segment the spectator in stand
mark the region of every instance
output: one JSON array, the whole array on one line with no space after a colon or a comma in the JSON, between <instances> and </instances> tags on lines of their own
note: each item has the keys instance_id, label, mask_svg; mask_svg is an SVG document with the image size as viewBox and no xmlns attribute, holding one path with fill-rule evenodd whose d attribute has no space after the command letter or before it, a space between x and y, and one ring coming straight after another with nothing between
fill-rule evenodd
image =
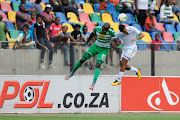
<instances>
[{"instance_id":1,"label":"spectator in stand","mask_svg":"<svg viewBox=\"0 0 180 120\"><path fill-rule=\"evenodd\" d=\"M40 14L39 13L36 17L37 21L37 23L35 23L34 28L34 35L37 45L38 48L41 49L41 54L40 63L40 67L41 69L45 69L45 65L43 64L44 60L45 50L46 52L45 47L47 47L48 48L50 52L49 55L49 68L56 68L52 65L53 55L53 49L51 45L51 42L47 39L47 35L46 31L45 24L43 21L43 16Z\"/></svg>"},{"instance_id":2,"label":"spectator in stand","mask_svg":"<svg viewBox=\"0 0 180 120\"><path fill-rule=\"evenodd\" d=\"M157 43L161 44L163 42L159 39L160 37L161 36L157 33L155 36L155 37L154 41L153 39L151 43ZM168 52L170 51L166 50L166 49L163 45L155 45L155 51L158 51L160 48L160 46L164 47L162 48L164 49Z\"/></svg>"},{"instance_id":3,"label":"spectator in stand","mask_svg":"<svg viewBox=\"0 0 180 120\"><path fill-rule=\"evenodd\" d=\"M96 3L100 4L101 3L100 0L90 0L90 3L95 4Z\"/></svg>"},{"instance_id":4,"label":"spectator in stand","mask_svg":"<svg viewBox=\"0 0 180 120\"><path fill-rule=\"evenodd\" d=\"M25 10L25 12L35 12L37 11L33 8L29 8L29 6L27 10L26 8ZM21 4L24 4L25 5L25 9L26 7L27 6L26 1L26 0L21 0Z\"/></svg>"},{"instance_id":5,"label":"spectator in stand","mask_svg":"<svg viewBox=\"0 0 180 120\"><path fill-rule=\"evenodd\" d=\"M31 30L29 30L29 26L26 24L24 25L23 26L23 31L21 32L16 40L15 44L13 46L13 50L18 49L26 49L30 47L35 45L35 42L31 40L33 40L33 36ZM14 46L18 45L17 46L17 47Z\"/></svg>"},{"instance_id":6,"label":"spectator in stand","mask_svg":"<svg viewBox=\"0 0 180 120\"><path fill-rule=\"evenodd\" d=\"M70 39L76 43L77 42L83 42L82 35L80 31L81 26L79 24L75 24L75 30L71 33L72 39Z\"/></svg>"},{"instance_id":7,"label":"spectator in stand","mask_svg":"<svg viewBox=\"0 0 180 120\"><path fill-rule=\"evenodd\" d=\"M10 29L8 28L6 23L2 21L3 17L4 16L0 15L0 41L6 41L6 32ZM2 43L2 48L6 49L5 48L7 47L7 43ZM1 46L0 45L0 47L1 47Z\"/></svg>"},{"instance_id":8,"label":"spectator in stand","mask_svg":"<svg viewBox=\"0 0 180 120\"><path fill-rule=\"evenodd\" d=\"M172 9L175 14L179 17L180 15L180 10L179 6L175 5L177 4L177 0L172 0Z\"/></svg>"},{"instance_id":9,"label":"spectator in stand","mask_svg":"<svg viewBox=\"0 0 180 120\"><path fill-rule=\"evenodd\" d=\"M107 5L105 0L100 0L101 3L99 8L99 12L102 13L109 13L110 15L110 12L106 11Z\"/></svg>"},{"instance_id":10,"label":"spectator in stand","mask_svg":"<svg viewBox=\"0 0 180 120\"><path fill-rule=\"evenodd\" d=\"M172 8L172 6L170 6L171 0L167 0L166 3L167 4L162 5L160 9L160 21L164 23L171 24L174 26L178 24L179 24L179 22L174 20L169 19L172 18L174 18Z\"/></svg>"},{"instance_id":11,"label":"spectator in stand","mask_svg":"<svg viewBox=\"0 0 180 120\"><path fill-rule=\"evenodd\" d=\"M50 13L52 10L53 9L50 4L46 4L45 11L46 12L43 12L42 16L43 14L43 21L44 21L46 25L46 29L47 27L49 30L50 25L54 22L56 17L55 16L55 15L51 14L53 13Z\"/></svg>"},{"instance_id":12,"label":"spectator in stand","mask_svg":"<svg viewBox=\"0 0 180 120\"><path fill-rule=\"evenodd\" d=\"M36 13L35 12L31 12L30 16L32 20L33 21L30 23L28 24L33 25L36 21Z\"/></svg>"},{"instance_id":13,"label":"spectator in stand","mask_svg":"<svg viewBox=\"0 0 180 120\"><path fill-rule=\"evenodd\" d=\"M134 0L135 2L135 12L137 16L138 22L138 24L142 27L145 23L145 21L147 16L148 4L148 0Z\"/></svg>"},{"instance_id":14,"label":"spectator in stand","mask_svg":"<svg viewBox=\"0 0 180 120\"><path fill-rule=\"evenodd\" d=\"M121 10L121 13L132 13L130 14L134 15L134 11L133 7L134 5L134 1L132 0L121 0L121 2L124 8Z\"/></svg>"},{"instance_id":15,"label":"spectator in stand","mask_svg":"<svg viewBox=\"0 0 180 120\"><path fill-rule=\"evenodd\" d=\"M59 35L60 30L61 32L62 25L58 23L60 23L60 18L58 17L55 18L55 23L52 23L49 30L50 34L50 41L55 42L56 42L56 45L54 46L54 50L57 54L57 48L59 44L60 41L61 43L62 38L63 40L62 36Z\"/></svg>"},{"instance_id":16,"label":"spectator in stand","mask_svg":"<svg viewBox=\"0 0 180 120\"><path fill-rule=\"evenodd\" d=\"M84 10L79 8L79 6L76 0L71 0L71 2L68 1L70 0L61 0L62 2L62 4L67 15L67 12L71 12L78 13L84 12ZM75 6L75 7L74 8L74 6Z\"/></svg>"},{"instance_id":17,"label":"spectator in stand","mask_svg":"<svg viewBox=\"0 0 180 120\"><path fill-rule=\"evenodd\" d=\"M41 0L36 0L35 3L32 4L31 8L35 9L36 10L36 14L42 14L43 12L42 7L40 3L41 3Z\"/></svg>"},{"instance_id":18,"label":"spectator in stand","mask_svg":"<svg viewBox=\"0 0 180 120\"><path fill-rule=\"evenodd\" d=\"M64 57L64 61L66 66L70 66L70 64L68 64L69 58L70 45L68 39L72 36L68 33L70 32L67 32L68 28L66 25L62 27L62 32L60 33L61 37L63 37L62 41L63 41L62 47L63 46ZM76 62L74 58L74 64ZM73 55L75 55L74 53ZM74 57L75 59L75 56Z\"/></svg>"},{"instance_id":19,"label":"spectator in stand","mask_svg":"<svg viewBox=\"0 0 180 120\"><path fill-rule=\"evenodd\" d=\"M58 4L56 4L56 0L49 0L49 5L50 3L53 8L53 11L56 12L61 12L65 14L66 15L64 8L62 4L61 0L57 0Z\"/></svg>"},{"instance_id":20,"label":"spectator in stand","mask_svg":"<svg viewBox=\"0 0 180 120\"><path fill-rule=\"evenodd\" d=\"M30 23L32 23L32 20L26 12L25 14L25 4L21 4L19 7L19 11L17 12L16 13L16 21L17 27L20 31L21 30L23 29L23 25Z\"/></svg>"},{"instance_id":21,"label":"spectator in stand","mask_svg":"<svg viewBox=\"0 0 180 120\"><path fill-rule=\"evenodd\" d=\"M164 31L161 31L156 28L155 27L154 19L156 19L154 15L155 15L154 11L150 11L149 14L149 15L146 19L145 23L146 31L150 33L155 32L159 32L157 33L163 34Z\"/></svg>"}]
</instances>

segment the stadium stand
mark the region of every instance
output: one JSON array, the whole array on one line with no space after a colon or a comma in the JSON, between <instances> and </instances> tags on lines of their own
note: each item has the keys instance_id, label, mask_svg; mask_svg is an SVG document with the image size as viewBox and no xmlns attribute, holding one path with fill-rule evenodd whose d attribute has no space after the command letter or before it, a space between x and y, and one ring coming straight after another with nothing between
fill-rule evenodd
<instances>
[{"instance_id":1,"label":"stadium stand","mask_svg":"<svg viewBox=\"0 0 180 120\"><path fill-rule=\"evenodd\" d=\"M180 25L178 25L176 26L177 32L180 32Z\"/></svg>"},{"instance_id":2,"label":"stadium stand","mask_svg":"<svg viewBox=\"0 0 180 120\"><path fill-rule=\"evenodd\" d=\"M120 0L109 0L109 2L114 4L114 6L117 6L120 2Z\"/></svg>"},{"instance_id":3,"label":"stadium stand","mask_svg":"<svg viewBox=\"0 0 180 120\"><path fill-rule=\"evenodd\" d=\"M95 28L95 24L92 24L92 22L87 22L86 25L88 28L88 32L91 32L89 33L93 32L94 28Z\"/></svg>"},{"instance_id":4,"label":"stadium stand","mask_svg":"<svg viewBox=\"0 0 180 120\"><path fill-rule=\"evenodd\" d=\"M113 13L112 15L114 23L115 22L120 23L120 20L119 22L118 17L120 13Z\"/></svg>"},{"instance_id":5,"label":"stadium stand","mask_svg":"<svg viewBox=\"0 0 180 120\"><path fill-rule=\"evenodd\" d=\"M128 13L126 13L126 14L128 18L128 19L125 23L129 25L133 24L137 23L136 22L132 14Z\"/></svg>"},{"instance_id":6,"label":"stadium stand","mask_svg":"<svg viewBox=\"0 0 180 120\"><path fill-rule=\"evenodd\" d=\"M13 23L15 23L16 19L16 12L12 11L11 11L9 12L8 13L8 20L12 22Z\"/></svg>"},{"instance_id":7,"label":"stadium stand","mask_svg":"<svg viewBox=\"0 0 180 120\"><path fill-rule=\"evenodd\" d=\"M151 37L148 32L142 32L144 35L144 37L140 39L143 41L149 43L152 41Z\"/></svg>"},{"instance_id":8,"label":"stadium stand","mask_svg":"<svg viewBox=\"0 0 180 120\"><path fill-rule=\"evenodd\" d=\"M13 2L12 5L14 11L19 11L19 8L20 2Z\"/></svg>"},{"instance_id":9,"label":"stadium stand","mask_svg":"<svg viewBox=\"0 0 180 120\"><path fill-rule=\"evenodd\" d=\"M11 30L15 30L15 28L13 23L9 21L5 21L10 31Z\"/></svg>"},{"instance_id":10,"label":"stadium stand","mask_svg":"<svg viewBox=\"0 0 180 120\"><path fill-rule=\"evenodd\" d=\"M98 25L102 23L103 23L100 16L98 14L94 13L92 13L91 16L91 20L92 22L96 22Z\"/></svg>"},{"instance_id":11,"label":"stadium stand","mask_svg":"<svg viewBox=\"0 0 180 120\"><path fill-rule=\"evenodd\" d=\"M3 20L1 21L9 21L7 18L6 14L5 13L0 11L0 13L3 17Z\"/></svg>"},{"instance_id":12,"label":"stadium stand","mask_svg":"<svg viewBox=\"0 0 180 120\"><path fill-rule=\"evenodd\" d=\"M80 22L86 22L84 23L90 22L92 24L97 25L97 23L95 22L91 22L90 17L89 19L89 14L87 13L81 13L80 12L79 17Z\"/></svg>"},{"instance_id":13,"label":"stadium stand","mask_svg":"<svg viewBox=\"0 0 180 120\"><path fill-rule=\"evenodd\" d=\"M68 23L72 25L73 25L73 22L68 22L65 15L64 14L60 12L56 12L55 15L55 16L60 18L60 24L64 23Z\"/></svg>"},{"instance_id":14,"label":"stadium stand","mask_svg":"<svg viewBox=\"0 0 180 120\"><path fill-rule=\"evenodd\" d=\"M102 16L102 20L103 22L114 23L114 22L110 14L106 13L103 13Z\"/></svg>"},{"instance_id":15,"label":"stadium stand","mask_svg":"<svg viewBox=\"0 0 180 120\"><path fill-rule=\"evenodd\" d=\"M143 50L149 49L148 45L139 44L138 46L137 44L137 49L142 51ZM147 42L140 40L138 40L137 43L147 43Z\"/></svg>"},{"instance_id":16,"label":"stadium stand","mask_svg":"<svg viewBox=\"0 0 180 120\"><path fill-rule=\"evenodd\" d=\"M95 5L94 3L94 12L99 12L99 10L100 4L96 3Z\"/></svg>"},{"instance_id":17,"label":"stadium stand","mask_svg":"<svg viewBox=\"0 0 180 120\"><path fill-rule=\"evenodd\" d=\"M116 10L116 9L113 4L109 3L107 3L107 7L106 10L112 14L113 13L117 13Z\"/></svg>"},{"instance_id":18,"label":"stadium stand","mask_svg":"<svg viewBox=\"0 0 180 120\"><path fill-rule=\"evenodd\" d=\"M1 10L9 12L10 11L12 11L11 5L7 2L6 1L2 1L1 4Z\"/></svg>"},{"instance_id":19,"label":"stadium stand","mask_svg":"<svg viewBox=\"0 0 180 120\"><path fill-rule=\"evenodd\" d=\"M133 26L139 30L139 31L143 32L143 31L140 25L136 23L132 24L132 26Z\"/></svg>"},{"instance_id":20,"label":"stadium stand","mask_svg":"<svg viewBox=\"0 0 180 120\"><path fill-rule=\"evenodd\" d=\"M180 38L180 32L175 32L174 35L174 40L177 41L178 39L179 36Z\"/></svg>"},{"instance_id":21,"label":"stadium stand","mask_svg":"<svg viewBox=\"0 0 180 120\"><path fill-rule=\"evenodd\" d=\"M65 26L65 24L68 28L67 32L71 33L73 30L74 32L74 30L71 24L65 23L63 23L62 26Z\"/></svg>"}]
</instances>

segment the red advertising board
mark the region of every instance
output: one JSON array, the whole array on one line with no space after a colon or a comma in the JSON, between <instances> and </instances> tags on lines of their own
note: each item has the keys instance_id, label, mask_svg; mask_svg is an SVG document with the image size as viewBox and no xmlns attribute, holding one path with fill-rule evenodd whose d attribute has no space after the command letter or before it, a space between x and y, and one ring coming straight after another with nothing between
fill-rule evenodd
<instances>
[{"instance_id":1,"label":"red advertising board","mask_svg":"<svg viewBox=\"0 0 180 120\"><path fill-rule=\"evenodd\" d=\"M180 77L142 77L139 81L137 77L125 77L122 79L121 100L121 110L124 111L180 111L180 103L179 99L180 95Z\"/></svg>"}]
</instances>

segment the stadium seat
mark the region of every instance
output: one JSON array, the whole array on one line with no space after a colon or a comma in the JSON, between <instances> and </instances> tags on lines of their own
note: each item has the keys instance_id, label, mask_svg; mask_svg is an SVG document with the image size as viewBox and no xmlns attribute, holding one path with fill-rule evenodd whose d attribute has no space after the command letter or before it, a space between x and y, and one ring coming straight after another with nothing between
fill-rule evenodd
<instances>
[{"instance_id":1,"label":"stadium seat","mask_svg":"<svg viewBox=\"0 0 180 120\"><path fill-rule=\"evenodd\" d=\"M103 23L99 23L99 26L103 26L105 24Z\"/></svg>"},{"instance_id":2,"label":"stadium seat","mask_svg":"<svg viewBox=\"0 0 180 120\"><path fill-rule=\"evenodd\" d=\"M170 24L165 24L166 32L168 32L173 34L177 31L176 30L174 26Z\"/></svg>"},{"instance_id":3,"label":"stadium seat","mask_svg":"<svg viewBox=\"0 0 180 120\"><path fill-rule=\"evenodd\" d=\"M88 28L88 32L91 32L89 33L93 32L94 28L96 27L95 24L94 24L91 22L87 22L86 25Z\"/></svg>"},{"instance_id":4,"label":"stadium seat","mask_svg":"<svg viewBox=\"0 0 180 120\"><path fill-rule=\"evenodd\" d=\"M94 13L93 6L92 8L91 4L85 3L84 2L83 7L85 13L89 13L91 16L91 13Z\"/></svg>"},{"instance_id":5,"label":"stadium seat","mask_svg":"<svg viewBox=\"0 0 180 120\"><path fill-rule=\"evenodd\" d=\"M8 17L9 21L12 21L10 22L15 23L16 19L16 12L15 11L12 11L8 12Z\"/></svg>"},{"instance_id":6,"label":"stadium seat","mask_svg":"<svg viewBox=\"0 0 180 120\"><path fill-rule=\"evenodd\" d=\"M65 23L63 23L62 26L65 26L65 24L68 28L67 32L71 33L73 30L74 32L74 30L71 24Z\"/></svg>"},{"instance_id":7,"label":"stadium seat","mask_svg":"<svg viewBox=\"0 0 180 120\"><path fill-rule=\"evenodd\" d=\"M19 7L20 3L18 2L13 2L12 5L14 11L19 11Z\"/></svg>"},{"instance_id":8,"label":"stadium seat","mask_svg":"<svg viewBox=\"0 0 180 120\"><path fill-rule=\"evenodd\" d=\"M143 50L149 49L148 45L146 44L138 44L137 47L137 49L142 51ZM138 40L137 43L147 43L147 42L140 40Z\"/></svg>"},{"instance_id":9,"label":"stadium seat","mask_svg":"<svg viewBox=\"0 0 180 120\"><path fill-rule=\"evenodd\" d=\"M179 21L178 17L174 14L172 15L175 17L170 19L173 20L180 22Z\"/></svg>"},{"instance_id":10,"label":"stadium seat","mask_svg":"<svg viewBox=\"0 0 180 120\"><path fill-rule=\"evenodd\" d=\"M157 32L152 32L151 35L153 41L155 38L155 34L156 36ZM161 34L159 34L160 38L160 40L163 40Z\"/></svg>"},{"instance_id":11,"label":"stadium seat","mask_svg":"<svg viewBox=\"0 0 180 120\"><path fill-rule=\"evenodd\" d=\"M125 23L121 23L121 25L124 25L126 27L130 26L129 25Z\"/></svg>"},{"instance_id":12,"label":"stadium seat","mask_svg":"<svg viewBox=\"0 0 180 120\"><path fill-rule=\"evenodd\" d=\"M116 9L113 4L109 3L107 3L107 6L106 11L109 11L112 15L112 13L116 13Z\"/></svg>"},{"instance_id":13,"label":"stadium seat","mask_svg":"<svg viewBox=\"0 0 180 120\"><path fill-rule=\"evenodd\" d=\"M160 14L157 14L157 22L160 23Z\"/></svg>"},{"instance_id":14,"label":"stadium seat","mask_svg":"<svg viewBox=\"0 0 180 120\"><path fill-rule=\"evenodd\" d=\"M94 5L94 12L99 12L99 10L100 4L96 3Z\"/></svg>"},{"instance_id":15,"label":"stadium seat","mask_svg":"<svg viewBox=\"0 0 180 120\"><path fill-rule=\"evenodd\" d=\"M91 21L94 22L95 22L99 25L101 23L103 23L100 16L98 14L94 13L92 13L91 16Z\"/></svg>"},{"instance_id":16,"label":"stadium seat","mask_svg":"<svg viewBox=\"0 0 180 120\"><path fill-rule=\"evenodd\" d=\"M9 34L7 33L6 32L6 37L8 41L12 41L15 42L17 40L15 39L10 38ZM8 43L9 49L13 49L13 47L14 43Z\"/></svg>"},{"instance_id":17,"label":"stadium seat","mask_svg":"<svg viewBox=\"0 0 180 120\"><path fill-rule=\"evenodd\" d=\"M49 2L49 0L41 0L41 2L48 4Z\"/></svg>"},{"instance_id":18,"label":"stadium seat","mask_svg":"<svg viewBox=\"0 0 180 120\"><path fill-rule=\"evenodd\" d=\"M16 41L16 40L19 35L19 31L17 30L10 30L9 34L10 32L10 36L9 37L7 32L6 36L9 42L10 41ZM8 43L10 49L12 49L14 44L15 43Z\"/></svg>"},{"instance_id":19,"label":"stadium seat","mask_svg":"<svg viewBox=\"0 0 180 120\"><path fill-rule=\"evenodd\" d=\"M172 50L171 45L163 45L166 49L167 50L171 50L171 48ZM165 50L161 45L160 48L158 51L165 51ZM161 39L162 43L169 43L169 42L162 40Z\"/></svg>"},{"instance_id":20,"label":"stadium seat","mask_svg":"<svg viewBox=\"0 0 180 120\"><path fill-rule=\"evenodd\" d=\"M141 40L146 42L149 43L152 41L151 37L148 32L142 32L144 35L143 39L142 37Z\"/></svg>"},{"instance_id":21,"label":"stadium seat","mask_svg":"<svg viewBox=\"0 0 180 120\"><path fill-rule=\"evenodd\" d=\"M2 3L1 1L1 10L9 12L10 11L12 11L11 5L7 2L3 1Z\"/></svg>"},{"instance_id":22,"label":"stadium seat","mask_svg":"<svg viewBox=\"0 0 180 120\"><path fill-rule=\"evenodd\" d=\"M91 23L92 24L97 25L97 23L96 22L92 22L91 21L89 17L89 14L87 13L80 13L79 16L80 21L83 22L88 23L86 22L91 22Z\"/></svg>"},{"instance_id":23,"label":"stadium seat","mask_svg":"<svg viewBox=\"0 0 180 120\"><path fill-rule=\"evenodd\" d=\"M45 4L41 2L42 9L44 12L45 8Z\"/></svg>"},{"instance_id":24,"label":"stadium seat","mask_svg":"<svg viewBox=\"0 0 180 120\"><path fill-rule=\"evenodd\" d=\"M9 21L7 18L6 14L5 13L0 11L0 13L3 17L2 21Z\"/></svg>"},{"instance_id":25,"label":"stadium seat","mask_svg":"<svg viewBox=\"0 0 180 120\"><path fill-rule=\"evenodd\" d=\"M168 32L164 32L163 35L164 42L165 41L171 43L174 41L173 35L172 34Z\"/></svg>"},{"instance_id":26,"label":"stadium seat","mask_svg":"<svg viewBox=\"0 0 180 120\"><path fill-rule=\"evenodd\" d=\"M103 13L102 16L102 21L104 22L113 23L113 20L110 14L106 13Z\"/></svg>"},{"instance_id":27,"label":"stadium seat","mask_svg":"<svg viewBox=\"0 0 180 120\"><path fill-rule=\"evenodd\" d=\"M33 25L31 25L30 29L32 33L33 37L33 41L36 41L34 35L34 26L35 22Z\"/></svg>"},{"instance_id":28,"label":"stadium seat","mask_svg":"<svg viewBox=\"0 0 180 120\"><path fill-rule=\"evenodd\" d=\"M137 23L136 22L133 15L129 13L126 13L126 14L128 18L126 22L125 23L129 25L133 24Z\"/></svg>"},{"instance_id":29,"label":"stadium seat","mask_svg":"<svg viewBox=\"0 0 180 120\"><path fill-rule=\"evenodd\" d=\"M37 0L29 0L29 2L35 2Z\"/></svg>"},{"instance_id":30,"label":"stadium seat","mask_svg":"<svg viewBox=\"0 0 180 120\"><path fill-rule=\"evenodd\" d=\"M65 15L63 13L59 12L55 12L55 16L60 18L60 24L64 23L68 23L72 25L73 25L73 22L68 22Z\"/></svg>"},{"instance_id":31,"label":"stadium seat","mask_svg":"<svg viewBox=\"0 0 180 120\"><path fill-rule=\"evenodd\" d=\"M81 5L83 5L85 2L85 0L77 0L77 3Z\"/></svg>"},{"instance_id":32,"label":"stadium seat","mask_svg":"<svg viewBox=\"0 0 180 120\"><path fill-rule=\"evenodd\" d=\"M119 22L118 17L120 13L113 13L112 15L114 23L115 22L120 23L120 20Z\"/></svg>"},{"instance_id":33,"label":"stadium seat","mask_svg":"<svg viewBox=\"0 0 180 120\"><path fill-rule=\"evenodd\" d=\"M11 30L15 30L15 28L12 22L8 21L5 21L10 31Z\"/></svg>"},{"instance_id":34,"label":"stadium seat","mask_svg":"<svg viewBox=\"0 0 180 120\"><path fill-rule=\"evenodd\" d=\"M111 28L117 33L119 30L119 23L110 23Z\"/></svg>"},{"instance_id":35,"label":"stadium seat","mask_svg":"<svg viewBox=\"0 0 180 120\"><path fill-rule=\"evenodd\" d=\"M180 38L180 32L175 32L174 35L174 40L177 41L178 39L179 36Z\"/></svg>"},{"instance_id":36,"label":"stadium seat","mask_svg":"<svg viewBox=\"0 0 180 120\"><path fill-rule=\"evenodd\" d=\"M114 4L114 6L117 6L120 2L120 0L109 0L109 2Z\"/></svg>"},{"instance_id":37,"label":"stadium seat","mask_svg":"<svg viewBox=\"0 0 180 120\"><path fill-rule=\"evenodd\" d=\"M176 45L172 45L172 50L176 50ZM172 43L177 43L177 41L173 41Z\"/></svg>"},{"instance_id":38,"label":"stadium seat","mask_svg":"<svg viewBox=\"0 0 180 120\"><path fill-rule=\"evenodd\" d=\"M84 22L80 22L77 17L75 13L71 12L68 12L67 14L67 18L71 18L69 20L69 22L73 22L75 25L75 23L79 23L83 25L85 25L85 23Z\"/></svg>"},{"instance_id":39,"label":"stadium seat","mask_svg":"<svg viewBox=\"0 0 180 120\"><path fill-rule=\"evenodd\" d=\"M180 33L180 27L179 23L176 27L178 33L179 31Z\"/></svg>"},{"instance_id":40,"label":"stadium seat","mask_svg":"<svg viewBox=\"0 0 180 120\"><path fill-rule=\"evenodd\" d=\"M132 24L132 26L133 26L139 30L139 31L143 32L143 31L140 25L136 23L137 24Z\"/></svg>"},{"instance_id":41,"label":"stadium seat","mask_svg":"<svg viewBox=\"0 0 180 120\"><path fill-rule=\"evenodd\" d=\"M0 5L1 3L2 2L6 0L0 0Z\"/></svg>"},{"instance_id":42,"label":"stadium seat","mask_svg":"<svg viewBox=\"0 0 180 120\"><path fill-rule=\"evenodd\" d=\"M32 4L32 2L27 1L25 5L26 10L27 9L31 8Z\"/></svg>"},{"instance_id":43,"label":"stadium seat","mask_svg":"<svg viewBox=\"0 0 180 120\"><path fill-rule=\"evenodd\" d=\"M155 17L154 17L153 21L154 19L155 28L162 31L165 31L164 24L162 23L158 23Z\"/></svg>"}]
</instances>

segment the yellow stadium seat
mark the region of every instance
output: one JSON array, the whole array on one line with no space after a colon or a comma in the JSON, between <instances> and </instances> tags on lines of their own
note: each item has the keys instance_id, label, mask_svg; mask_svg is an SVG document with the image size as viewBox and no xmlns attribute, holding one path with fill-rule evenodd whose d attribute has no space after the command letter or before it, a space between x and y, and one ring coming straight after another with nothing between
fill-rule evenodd
<instances>
[{"instance_id":1,"label":"yellow stadium seat","mask_svg":"<svg viewBox=\"0 0 180 120\"><path fill-rule=\"evenodd\" d=\"M119 23L110 23L111 29L112 27L114 31L117 32L118 32L119 28Z\"/></svg>"},{"instance_id":2,"label":"yellow stadium seat","mask_svg":"<svg viewBox=\"0 0 180 120\"><path fill-rule=\"evenodd\" d=\"M50 12L50 13L54 15L54 12Z\"/></svg>"},{"instance_id":3,"label":"yellow stadium seat","mask_svg":"<svg viewBox=\"0 0 180 120\"><path fill-rule=\"evenodd\" d=\"M107 13L103 13L102 16L102 22L114 23L111 15Z\"/></svg>"},{"instance_id":4,"label":"yellow stadium seat","mask_svg":"<svg viewBox=\"0 0 180 120\"><path fill-rule=\"evenodd\" d=\"M0 0L0 5L2 1L6 1L4 0Z\"/></svg>"},{"instance_id":5,"label":"yellow stadium seat","mask_svg":"<svg viewBox=\"0 0 180 120\"><path fill-rule=\"evenodd\" d=\"M147 32L142 32L144 35L144 37L140 39L143 41L147 42L148 43L152 41L152 39L149 33Z\"/></svg>"},{"instance_id":6,"label":"yellow stadium seat","mask_svg":"<svg viewBox=\"0 0 180 120\"><path fill-rule=\"evenodd\" d=\"M8 35L10 34L6 33L6 37L8 41L16 41L16 39L9 38L11 37ZM15 43L8 43L10 49L12 49L14 44Z\"/></svg>"},{"instance_id":7,"label":"yellow stadium seat","mask_svg":"<svg viewBox=\"0 0 180 120\"><path fill-rule=\"evenodd\" d=\"M8 20L14 23L15 23L16 19L16 12L15 11L12 11L8 12Z\"/></svg>"},{"instance_id":8,"label":"yellow stadium seat","mask_svg":"<svg viewBox=\"0 0 180 120\"><path fill-rule=\"evenodd\" d=\"M92 4L84 3L83 6L84 12L87 13L94 13L94 10L92 6L90 5Z\"/></svg>"},{"instance_id":9,"label":"yellow stadium seat","mask_svg":"<svg viewBox=\"0 0 180 120\"><path fill-rule=\"evenodd\" d=\"M15 20L15 29L18 30L17 25Z\"/></svg>"},{"instance_id":10,"label":"yellow stadium seat","mask_svg":"<svg viewBox=\"0 0 180 120\"><path fill-rule=\"evenodd\" d=\"M44 12L45 8L45 4L41 2L42 9Z\"/></svg>"},{"instance_id":11,"label":"yellow stadium seat","mask_svg":"<svg viewBox=\"0 0 180 120\"><path fill-rule=\"evenodd\" d=\"M174 14L172 15L175 17L170 19L173 20L180 22L179 21L178 17Z\"/></svg>"},{"instance_id":12,"label":"yellow stadium seat","mask_svg":"<svg viewBox=\"0 0 180 120\"><path fill-rule=\"evenodd\" d=\"M83 24L81 25L85 25L85 23L84 22L80 22L77 17L75 13L71 12L68 12L67 14L67 18L71 18L69 20L69 22L73 22L73 24L78 23Z\"/></svg>"},{"instance_id":13,"label":"yellow stadium seat","mask_svg":"<svg viewBox=\"0 0 180 120\"><path fill-rule=\"evenodd\" d=\"M74 32L74 30L71 24L65 23L63 23L62 26L65 26L65 24L68 28L67 32L71 33L73 30Z\"/></svg>"}]
</instances>

